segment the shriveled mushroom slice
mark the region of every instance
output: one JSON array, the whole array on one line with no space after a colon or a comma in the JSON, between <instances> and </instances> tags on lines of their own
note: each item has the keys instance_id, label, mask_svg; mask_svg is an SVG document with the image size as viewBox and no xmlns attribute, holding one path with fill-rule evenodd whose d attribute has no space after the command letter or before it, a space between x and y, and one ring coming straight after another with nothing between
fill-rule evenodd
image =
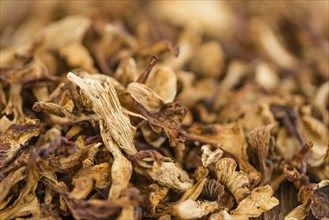
<instances>
[{"instance_id":1,"label":"shriveled mushroom slice","mask_svg":"<svg viewBox=\"0 0 329 220\"><path fill-rule=\"evenodd\" d=\"M250 194L250 192L249 185L250 187L249 181L245 173L241 171L236 171L237 164L236 163L233 159L229 158L222 158L217 162L216 167L216 173L217 179L220 183L224 185L227 190L233 195L235 199L238 203L245 198Z\"/></svg>"},{"instance_id":2,"label":"shriveled mushroom slice","mask_svg":"<svg viewBox=\"0 0 329 220\"><path fill-rule=\"evenodd\" d=\"M1 116L2 116L0 122L0 130L1 132L5 132L10 126L11 125L25 122L27 118L23 111L23 100L21 94L22 89L22 85L20 84L12 84L10 85L9 96L8 101L7 101L5 109L2 111ZM11 115L12 113L14 116L13 120L10 120L7 116Z\"/></svg>"},{"instance_id":3,"label":"shriveled mushroom slice","mask_svg":"<svg viewBox=\"0 0 329 220\"><path fill-rule=\"evenodd\" d=\"M153 169L148 169L146 170L147 172L153 180L164 186L178 190L182 192L184 192L189 189L192 185L192 181L189 177L186 171L185 171L172 162L165 162L157 163L159 162L154 162L152 168Z\"/></svg>"},{"instance_id":4,"label":"shriveled mushroom slice","mask_svg":"<svg viewBox=\"0 0 329 220\"><path fill-rule=\"evenodd\" d=\"M218 209L218 203L215 201L194 201L190 199L189 199L173 207L173 214L179 218L182 219L195 219L200 218Z\"/></svg>"},{"instance_id":5,"label":"shriveled mushroom slice","mask_svg":"<svg viewBox=\"0 0 329 220\"><path fill-rule=\"evenodd\" d=\"M210 164L217 163L218 160L222 157L223 153L224 152L220 149L218 149L212 150L210 145L203 145L201 148L202 153L201 160L204 167L208 167Z\"/></svg>"},{"instance_id":6,"label":"shriveled mushroom slice","mask_svg":"<svg viewBox=\"0 0 329 220\"><path fill-rule=\"evenodd\" d=\"M261 215L262 213L267 211L279 204L279 200L274 197L273 196L273 191L271 187L267 185L268 186L263 186L255 188L248 197L247 197L241 201L236 209L231 211L230 213L234 215L245 215L249 217L257 217Z\"/></svg>"},{"instance_id":7,"label":"shriveled mushroom slice","mask_svg":"<svg viewBox=\"0 0 329 220\"><path fill-rule=\"evenodd\" d=\"M111 172L110 174L111 169L110 164L106 163L101 163L103 164L98 164L94 166L82 169L78 171L78 172L73 179L72 183L73 183L75 187L74 188L72 192L70 193L72 197L80 199L85 199L94 188L101 189L105 188L106 186L110 185L110 180Z\"/></svg>"},{"instance_id":8,"label":"shriveled mushroom slice","mask_svg":"<svg viewBox=\"0 0 329 220\"><path fill-rule=\"evenodd\" d=\"M136 61L132 58L126 58L121 61L113 76L116 79L124 86L126 86L130 83L136 81L137 77L138 79L138 74L136 65Z\"/></svg>"},{"instance_id":9,"label":"shriveled mushroom slice","mask_svg":"<svg viewBox=\"0 0 329 220\"><path fill-rule=\"evenodd\" d=\"M220 77L223 73L223 70L225 66L225 58L226 60L225 54L222 47L220 43L216 41L211 41L206 43L205 43L198 47L193 56L189 64L189 65L193 72L197 74L201 77L209 77L216 78Z\"/></svg>"},{"instance_id":10,"label":"shriveled mushroom slice","mask_svg":"<svg viewBox=\"0 0 329 220\"><path fill-rule=\"evenodd\" d=\"M224 190L224 186L214 179L209 179L211 180L207 180L206 184L205 184L202 192L201 195L203 195L204 198L210 201L216 201L220 200L220 199L223 195L225 191Z\"/></svg>"},{"instance_id":11,"label":"shriveled mushroom slice","mask_svg":"<svg viewBox=\"0 0 329 220\"><path fill-rule=\"evenodd\" d=\"M156 183L153 183L147 186L148 187L143 188L142 192L145 191L145 193L143 193L144 197L143 203L142 206L145 210L147 216L148 215L153 216L157 207L161 200L165 198L167 195L169 191L169 188L167 187L162 186Z\"/></svg>"},{"instance_id":12,"label":"shriveled mushroom slice","mask_svg":"<svg viewBox=\"0 0 329 220\"><path fill-rule=\"evenodd\" d=\"M129 183L132 172L132 166L129 160L124 156L122 154L119 148L112 139L110 135L105 135L103 134L108 134L108 128L106 127L104 128L105 123L102 119L100 123L100 128L104 144L105 144L107 150L113 155L114 159L111 169L111 175L112 183L108 199L110 200L118 198L123 190L127 188Z\"/></svg>"},{"instance_id":13,"label":"shriveled mushroom slice","mask_svg":"<svg viewBox=\"0 0 329 220\"><path fill-rule=\"evenodd\" d=\"M309 215L310 209L310 202L306 202L308 203L304 203L298 206L288 213L284 218L286 220L293 220L304 219Z\"/></svg>"},{"instance_id":14,"label":"shriveled mushroom slice","mask_svg":"<svg viewBox=\"0 0 329 220\"><path fill-rule=\"evenodd\" d=\"M164 102L161 96L160 96L154 91L151 88L144 84L136 82L131 82L128 86L125 92L131 96L133 100L137 102L143 106L146 110L152 113L154 113L159 112L161 108L164 104Z\"/></svg>"},{"instance_id":15,"label":"shriveled mushroom slice","mask_svg":"<svg viewBox=\"0 0 329 220\"><path fill-rule=\"evenodd\" d=\"M324 180L317 184L317 185L315 188L315 190L312 197L311 208L312 212L316 218L320 219L324 218L324 219L329 217L329 180Z\"/></svg>"},{"instance_id":16,"label":"shriveled mushroom slice","mask_svg":"<svg viewBox=\"0 0 329 220\"><path fill-rule=\"evenodd\" d=\"M2 203L9 193L11 188L17 183L25 178L26 176L25 172L26 168L24 165L23 167L22 167L11 173L2 180L1 179L0 186L0 193L1 191L0 198L0 202Z\"/></svg>"},{"instance_id":17,"label":"shriveled mushroom slice","mask_svg":"<svg viewBox=\"0 0 329 220\"><path fill-rule=\"evenodd\" d=\"M315 107L321 112L323 118L324 124L326 124L328 127L329 122L328 109L327 111L326 104L328 107L329 101L328 102L329 96L329 83L328 81L324 83L319 87L315 96L314 103Z\"/></svg>"},{"instance_id":18,"label":"shriveled mushroom slice","mask_svg":"<svg viewBox=\"0 0 329 220\"><path fill-rule=\"evenodd\" d=\"M171 68L164 66L156 66L151 72L146 84L148 86L157 94L161 97L164 102L167 103L174 101L177 91L177 77L175 73Z\"/></svg>"},{"instance_id":19,"label":"shriveled mushroom slice","mask_svg":"<svg viewBox=\"0 0 329 220\"><path fill-rule=\"evenodd\" d=\"M1 220L2 219L6 219L10 220L11 219L15 219L19 217L27 216L31 214L35 217L39 217L40 215L40 205L36 196L37 195L29 194L23 198L18 201L15 205L8 208L0 211Z\"/></svg>"},{"instance_id":20,"label":"shriveled mushroom slice","mask_svg":"<svg viewBox=\"0 0 329 220\"><path fill-rule=\"evenodd\" d=\"M328 148L329 138L329 131L325 124L320 121L312 116L310 115L302 115L301 119L303 126L303 130L307 139L313 142L313 147L310 149L309 156L306 160L308 165L315 167L322 165L325 159L324 155L325 155ZM329 176L325 177L329 179Z\"/></svg>"},{"instance_id":21,"label":"shriveled mushroom slice","mask_svg":"<svg viewBox=\"0 0 329 220\"><path fill-rule=\"evenodd\" d=\"M180 200L176 202L174 206L172 207L174 216L175 216L181 219L185 219L200 218L218 209L219 205L218 205L217 201L211 201L203 200L205 201L195 200L198 198L202 191L208 179L204 178L198 181L195 185L186 191L180 199Z\"/></svg>"},{"instance_id":22,"label":"shriveled mushroom slice","mask_svg":"<svg viewBox=\"0 0 329 220\"><path fill-rule=\"evenodd\" d=\"M127 114L123 110L118 98L117 93L113 86L110 82L106 83L102 86L100 82L86 77L83 79L77 76L72 73L68 73L68 78L74 83L80 87L84 95L89 99L90 103L92 103L93 109L98 116L105 123L103 123L105 131L109 133L118 146L123 150L129 155L137 153L133 141L135 132L135 128L130 124L130 120ZM106 134L102 134L102 138L103 136Z\"/></svg>"},{"instance_id":23,"label":"shriveled mushroom slice","mask_svg":"<svg viewBox=\"0 0 329 220\"><path fill-rule=\"evenodd\" d=\"M253 129L255 130L251 131L247 139L250 144L251 147L256 154L257 152L259 166L262 176L260 183L261 184L265 182L265 181L269 179L268 176L266 164L266 159L268 156L271 145L271 135L270 133L271 129L275 126L272 124L265 126L258 129Z\"/></svg>"},{"instance_id":24,"label":"shriveled mushroom slice","mask_svg":"<svg viewBox=\"0 0 329 220\"><path fill-rule=\"evenodd\" d=\"M30 120L25 123L21 125L17 124L14 124L9 127L5 132L0 135L0 169L1 169L6 166L6 164L10 162L15 156L22 146L28 142L31 138L39 135L40 131L40 121L38 120Z\"/></svg>"}]
</instances>

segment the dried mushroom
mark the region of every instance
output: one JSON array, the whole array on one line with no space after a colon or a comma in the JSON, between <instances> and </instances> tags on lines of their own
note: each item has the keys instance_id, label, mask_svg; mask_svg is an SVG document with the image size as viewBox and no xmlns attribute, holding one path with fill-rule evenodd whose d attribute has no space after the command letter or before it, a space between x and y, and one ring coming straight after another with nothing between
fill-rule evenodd
<instances>
[{"instance_id":1,"label":"dried mushroom","mask_svg":"<svg viewBox=\"0 0 329 220\"><path fill-rule=\"evenodd\" d=\"M205 202L199 201L194 201L190 199L189 199L185 201L174 207L173 213L176 216L181 219L187 219L200 218L218 209L218 205L217 202L203 201Z\"/></svg>"},{"instance_id":2,"label":"dried mushroom","mask_svg":"<svg viewBox=\"0 0 329 220\"><path fill-rule=\"evenodd\" d=\"M220 184L217 180L211 179L209 180L207 180L203 189L202 193L205 199L208 200L213 201L220 200L224 193L224 186Z\"/></svg>"},{"instance_id":3,"label":"dried mushroom","mask_svg":"<svg viewBox=\"0 0 329 220\"><path fill-rule=\"evenodd\" d=\"M223 153L224 152L220 149L216 149L213 151L211 151L211 146L209 145L205 145L201 147L202 152L202 156L201 157L202 163L204 167L208 167L210 164L217 163L218 160L222 157Z\"/></svg>"},{"instance_id":4,"label":"dried mushroom","mask_svg":"<svg viewBox=\"0 0 329 220\"><path fill-rule=\"evenodd\" d=\"M140 219L295 219L328 219L329 139L328 97L329 93L328 42L328 1L288 1L274 2L188 1L33 1L1 1L0 44L0 219Z\"/></svg>"},{"instance_id":5,"label":"dried mushroom","mask_svg":"<svg viewBox=\"0 0 329 220\"><path fill-rule=\"evenodd\" d=\"M16 155L20 150L31 138L39 135L40 131L40 124L39 120L31 120L21 125L17 124L15 124L11 125L5 132L1 134L0 139L0 168L3 169Z\"/></svg>"},{"instance_id":6,"label":"dried mushroom","mask_svg":"<svg viewBox=\"0 0 329 220\"><path fill-rule=\"evenodd\" d=\"M237 215L245 215L249 217L257 217L261 215L262 213L267 211L271 209L279 204L279 201L274 197L273 196L273 192L271 187L269 186L263 186L255 188L250 195L241 201L236 209L231 211L232 214Z\"/></svg>"},{"instance_id":7,"label":"dried mushroom","mask_svg":"<svg viewBox=\"0 0 329 220\"><path fill-rule=\"evenodd\" d=\"M310 202L306 203L304 203L298 206L290 212L285 216L285 220L301 219L305 219L309 214L310 210Z\"/></svg>"},{"instance_id":8,"label":"dried mushroom","mask_svg":"<svg viewBox=\"0 0 329 220\"><path fill-rule=\"evenodd\" d=\"M149 171L148 169L147 172L153 180L164 186L166 186L170 188L176 189L183 192L190 188L192 185L192 181L189 177L187 173L172 162L163 162L160 164L156 162L154 162L152 167Z\"/></svg>"},{"instance_id":9,"label":"dried mushroom","mask_svg":"<svg viewBox=\"0 0 329 220\"><path fill-rule=\"evenodd\" d=\"M329 201L328 203L329 197L328 199L329 191L329 181L327 180L322 180L315 188L311 201L312 201L310 206L312 211L312 212L316 218L320 219L329 217Z\"/></svg>"},{"instance_id":10,"label":"dried mushroom","mask_svg":"<svg viewBox=\"0 0 329 220\"><path fill-rule=\"evenodd\" d=\"M268 173L268 169L266 165L266 159L268 156L270 149L273 144L272 145L271 138L270 131L273 127L273 125L266 125L268 126L255 130L251 131L248 137L248 141L251 146L252 150L256 153L257 153L259 166L262 177L260 184L261 184L267 181L268 179L269 174Z\"/></svg>"},{"instance_id":11,"label":"dried mushroom","mask_svg":"<svg viewBox=\"0 0 329 220\"><path fill-rule=\"evenodd\" d=\"M246 174L241 171L236 171L237 165L235 161L233 159L229 158L221 158L216 164L216 173L217 179L220 183L224 185L227 190L233 195L235 199L238 203L245 198L250 194L250 184Z\"/></svg>"}]
</instances>

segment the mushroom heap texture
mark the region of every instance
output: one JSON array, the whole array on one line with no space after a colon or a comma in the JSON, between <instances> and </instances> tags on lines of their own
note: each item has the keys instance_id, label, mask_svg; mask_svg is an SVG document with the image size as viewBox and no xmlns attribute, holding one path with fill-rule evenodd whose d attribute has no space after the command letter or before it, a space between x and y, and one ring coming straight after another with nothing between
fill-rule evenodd
<instances>
[{"instance_id":1,"label":"mushroom heap texture","mask_svg":"<svg viewBox=\"0 0 329 220\"><path fill-rule=\"evenodd\" d=\"M0 71L0 220L26 218L35 219L161 219L225 219L270 218L283 210L283 202L276 192L284 190L282 184L290 184L295 190L293 197L297 204L280 217L286 219L329 218L329 113L329 1L238 2L216 1L116 1L26 1L15 15L4 13L1 18ZM15 1L1 2L2 8L14 11Z\"/></svg>"}]
</instances>

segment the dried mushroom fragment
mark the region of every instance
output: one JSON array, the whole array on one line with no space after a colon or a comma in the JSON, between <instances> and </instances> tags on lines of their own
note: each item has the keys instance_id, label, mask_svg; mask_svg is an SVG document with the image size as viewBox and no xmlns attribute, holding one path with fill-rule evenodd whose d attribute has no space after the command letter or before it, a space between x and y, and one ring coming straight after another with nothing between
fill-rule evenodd
<instances>
[{"instance_id":1,"label":"dried mushroom fragment","mask_svg":"<svg viewBox=\"0 0 329 220\"><path fill-rule=\"evenodd\" d=\"M9 219L31 215L34 217L40 217L40 204L36 194L37 184L40 179L42 174L36 167L38 158L34 152L31 152L27 162L26 177L26 184L19 193L18 197L4 209L0 211L0 216L5 219Z\"/></svg>"},{"instance_id":2,"label":"dried mushroom fragment","mask_svg":"<svg viewBox=\"0 0 329 220\"><path fill-rule=\"evenodd\" d=\"M0 202L2 202L5 200L11 189L11 188L15 186L15 184L22 180L26 177L25 170L26 172L26 167L22 166L24 167L22 167L11 173L3 179L1 180L0 185L0 189L1 193L0 198Z\"/></svg>"},{"instance_id":3,"label":"dried mushroom fragment","mask_svg":"<svg viewBox=\"0 0 329 220\"><path fill-rule=\"evenodd\" d=\"M167 195L169 191L169 188L160 185L156 183L153 183L145 188L146 194L146 198L143 202L145 203L144 208L146 212L150 215L154 215L157 207L161 200L165 198Z\"/></svg>"},{"instance_id":4,"label":"dried mushroom fragment","mask_svg":"<svg viewBox=\"0 0 329 220\"><path fill-rule=\"evenodd\" d=\"M101 134L105 145L108 151L113 155L114 159L111 169L111 181L112 179L111 187L108 198L109 200L118 198L123 190L124 190L128 187L129 183L132 173L132 167L131 163L121 152L119 148L113 141L110 137L106 136L105 137L102 135L106 135L107 132L109 128L103 127L101 123L101 131L105 133L106 134ZM105 122L104 125L106 125Z\"/></svg>"},{"instance_id":5,"label":"dried mushroom fragment","mask_svg":"<svg viewBox=\"0 0 329 220\"><path fill-rule=\"evenodd\" d=\"M173 214L177 217L183 219L200 218L218 209L218 204L215 200L215 202L204 200L205 201L196 200L202 192L202 190L205 186L206 182L206 178L199 180L195 185L186 191L180 199L180 200L176 202L172 208Z\"/></svg>"},{"instance_id":6,"label":"dried mushroom fragment","mask_svg":"<svg viewBox=\"0 0 329 220\"><path fill-rule=\"evenodd\" d=\"M192 181L189 177L186 171L183 170L174 163L172 162L164 162L160 163L154 162L152 167L151 169L147 169L146 171L150 176L153 180L164 186L178 190L182 192L184 192L189 189L192 185Z\"/></svg>"},{"instance_id":7,"label":"dried mushroom fragment","mask_svg":"<svg viewBox=\"0 0 329 220\"><path fill-rule=\"evenodd\" d=\"M1 132L5 132L10 126L11 125L17 123L23 123L28 119L24 113L23 110L23 100L21 96L22 86L23 85L17 84L11 84L10 87L9 93L9 97L6 108L3 110L2 114L3 114L1 118L0 125ZM14 117L12 121L8 118L11 115L15 116Z\"/></svg>"},{"instance_id":8,"label":"dried mushroom fragment","mask_svg":"<svg viewBox=\"0 0 329 220\"><path fill-rule=\"evenodd\" d=\"M219 208L222 210L223 209L228 211L232 209L233 208L235 204L235 200L231 193L230 193L226 190L220 199L220 200L216 201L219 203Z\"/></svg>"},{"instance_id":9,"label":"dried mushroom fragment","mask_svg":"<svg viewBox=\"0 0 329 220\"><path fill-rule=\"evenodd\" d=\"M37 112L43 112L49 114L50 114L61 117L65 117L71 120L74 120L75 118L76 117L72 114L62 106L58 104L48 102L41 101L34 103L32 110L34 111Z\"/></svg>"},{"instance_id":10,"label":"dried mushroom fragment","mask_svg":"<svg viewBox=\"0 0 329 220\"><path fill-rule=\"evenodd\" d=\"M324 156L328 148L329 138L329 131L327 127L320 121L313 117L309 115L303 115L301 118L305 135L305 137L313 143L313 147L310 150L309 155L307 159L307 163L311 166L313 167L317 167L324 163L325 156L324 158Z\"/></svg>"},{"instance_id":11,"label":"dried mushroom fragment","mask_svg":"<svg viewBox=\"0 0 329 220\"><path fill-rule=\"evenodd\" d=\"M179 54L179 47L172 42L167 40L160 40L160 41L150 46L151 47L142 48L137 52L140 54L144 56L150 56L154 54L161 54L166 52L170 52L173 55L177 57Z\"/></svg>"},{"instance_id":12,"label":"dried mushroom fragment","mask_svg":"<svg viewBox=\"0 0 329 220\"><path fill-rule=\"evenodd\" d=\"M135 101L145 108L148 112L153 113L159 112L164 103L164 102L160 96L154 91L149 87L143 84L137 82L133 82L128 85L128 86L125 92L131 96L134 101Z\"/></svg>"},{"instance_id":13,"label":"dried mushroom fragment","mask_svg":"<svg viewBox=\"0 0 329 220\"><path fill-rule=\"evenodd\" d=\"M313 146L313 144L310 140L310 142L306 142L303 146L293 157L290 161L283 164L283 172L286 177L289 181L293 182L296 187L299 188L303 185L307 184L309 183L309 179L307 175L306 174L306 165L304 159L304 158L309 151Z\"/></svg>"},{"instance_id":14,"label":"dried mushroom fragment","mask_svg":"<svg viewBox=\"0 0 329 220\"><path fill-rule=\"evenodd\" d=\"M135 132L135 128L131 124L128 115L124 113L123 108L120 103L115 90L113 86L110 82L106 83L102 86L99 81L87 78L82 79L72 73L68 73L68 77L72 82L76 84L81 88L83 93L89 100L93 105L93 109L98 116L107 126L106 132L108 132L119 147L123 150L129 155L133 155L137 152L134 146L133 140Z\"/></svg>"},{"instance_id":15,"label":"dried mushroom fragment","mask_svg":"<svg viewBox=\"0 0 329 220\"><path fill-rule=\"evenodd\" d=\"M324 83L319 87L315 96L314 103L315 107L318 108L322 115L324 123L325 124L328 126L329 122L329 117L327 113L328 109L327 111L326 105L328 105L329 91L329 83L328 81Z\"/></svg>"},{"instance_id":16,"label":"dried mushroom fragment","mask_svg":"<svg viewBox=\"0 0 329 220\"><path fill-rule=\"evenodd\" d=\"M177 91L177 78L175 72L171 69L167 67L163 66L157 66L152 70L148 79L146 82L146 85L151 88L154 92L160 96L164 102L164 103L168 103L174 101Z\"/></svg>"},{"instance_id":17,"label":"dried mushroom fragment","mask_svg":"<svg viewBox=\"0 0 329 220\"><path fill-rule=\"evenodd\" d=\"M265 182L269 179L268 177L269 175L266 164L266 159L268 156L271 145L272 145L271 140L271 136L270 131L275 126L271 124L266 126L259 129L254 129L256 130L251 131L247 139L252 149L255 153L257 153L260 170L262 177L260 183L261 184Z\"/></svg>"},{"instance_id":18,"label":"dried mushroom fragment","mask_svg":"<svg viewBox=\"0 0 329 220\"><path fill-rule=\"evenodd\" d=\"M123 207L121 212L118 218L117 218L118 220L133 219L135 218L135 207L134 207L130 205Z\"/></svg>"},{"instance_id":19,"label":"dried mushroom fragment","mask_svg":"<svg viewBox=\"0 0 329 220\"><path fill-rule=\"evenodd\" d=\"M231 211L230 213L234 215L245 215L249 217L257 217L261 215L262 213L267 211L271 209L279 204L279 200L278 200L274 197L273 196L273 191L271 187L269 186L262 186L256 188L252 191L250 195L241 201L236 209Z\"/></svg>"},{"instance_id":20,"label":"dried mushroom fragment","mask_svg":"<svg viewBox=\"0 0 329 220\"><path fill-rule=\"evenodd\" d=\"M254 32L255 38L256 43L262 48L267 55L271 57L271 58L275 63L283 68L288 68L286 69L294 68L297 63L297 61L295 57L285 48L279 40L272 29L263 21L259 19L256 19L250 24L253 32Z\"/></svg>"},{"instance_id":21,"label":"dried mushroom fragment","mask_svg":"<svg viewBox=\"0 0 329 220\"><path fill-rule=\"evenodd\" d=\"M154 131L154 127L150 127L152 126L148 124L143 124L140 129L146 142L151 145L155 147L160 147L166 140L162 133L157 133ZM157 129L156 130L157 132Z\"/></svg>"},{"instance_id":22,"label":"dried mushroom fragment","mask_svg":"<svg viewBox=\"0 0 329 220\"><path fill-rule=\"evenodd\" d=\"M309 215L310 211L310 202L307 202L300 205L295 208L284 217L285 220L291 220L300 219L304 219Z\"/></svg>"},{"instance_id":23,"label":"dried mushroom fragment","mask_svg":"<svg viewBox=\"0 0 329 220\"><path fill-rule=\"evenodd\" d=\"M193 176L196 180L200 180L206 178L208 176L209 172L209 171L206 167L202 166L199 166L194 172Z\"/></svg>"},{"instance_id":24,"label":"dried mushroom fragment","mask_svg":"<svg viewBox=\"0 0 329 220\"><path fill-rule=\"evenodd\" d=\"M224 152L220 149L216 149L212 151L210 145L203 145L201 148L202 154L201 158L203 166L206 167L208 167L210 164L217 163L218 160L222 157L223 153Z\"/></svg>"},{"instance_id":25,"label":"dried mushroom fragment","mask_svg":"<svg viewBox=\"0 0 329 220\"><path fill-rule=\"evenodd\" d=\"M29 120L24 124L20 125L16 124L11 125L5 132L0 135L0 167L1 169L5 167L15 156L20 149L33 137L38 136L40 132L40 121L38 120Z\"/></svg>"},{"instance_id":26,"label":"dried mushroom fragment","mask_svg":"<svg viewBox=\"0 0 329 220\"><path fill-rule=\"evenodd\" d=\"M180 199L176 202L178 204L189 199L193 200L193 201L197 199L202 192L203 189L205 185L207 179L205 178L198 180L195 184L186 191L184 193Z\"/></svg>"},{"instance_id":27,"label":"dried mushroom fragment","mask_svg":"<svg viewBox=\"0 0 329 220\"><path fill-rule=\"evenodd\" d=\"M194 201L190 199L189 199L173 207L173 214L177 217L181 219L189 219L200 218L218 209L218 205L217 202L203 201Z\"/></svg>"},{"instance_id":28,"label":"dried mushroom fragment","mask_svg":"<svg viewBox=\"0 0 329 220\"><path fill-rule=\"evenodd\" d=\"M136 65L136 61L132 58L126 58L128 59L123 59L120 63L113 76L116 79L124 86L126 86L130 83L136 81L138 77L138 74Z\"/></svg>"},{"instance_id":29,"label":"dried mushroom fragment","mask_svg":"<svg viewBox=\"0 0 329 220\"><path fill-rule=\"evenodd\" d=\"M15 218L31 215L35 217L39 217L40 215L40 209L38 200L36 196L31 194L28 194L22 199L17 203L15 205L5 209L6 210L0 210L0 214L1 218L6 219L17 219Z\"/></svg>"},{"instance_id":30,"label":"dried mushroom fragment","mask_svg":"<svg viewBox=\"0 0 329 220\"><path fill-rule=\"evenodd\" d=\"M79 170L75 175L72 181L74 185L74 187L71 193L70 193L72 197L79 199L86 198L89 194L94 188L101 189L105 188L109 185L110 185L111 168L109 164L107 163L101 163L103 164L98 164L94 166Z\"/></svg>"},{"instance_id":31,"label":"dried mushroom fragment","mask_svg":"<svg viewBox=\"0 0 329 220\"><path fill-rule=\"evenodd\" d=\"M94 163L95 157L99 150L99 147L103 144L99 143L93 144L90 149L89 149L87 158L83 160L83 167L86 168L90 167L90 166L94 165Z\"/></svg>"},{"instance_id":32,"label":"dried mushroom fragment","mask_svg":"<svg viewBox=\"0 0 329 220\"><path fill-rule=\"evenodd\" d=\"M220 200L224 193L224 186L218 182L218 181L214 179L210 179L209 181L208 179L204 186L203 190L201 194L207 200L211 201L215 201Z\"/></svg>"},{"instance_id":33,"label":"dried mushroom fragment","mask_svg":"<svg viewBox=\"0 0 329 220\"><path fill-rule=\"evenodd\" d=\"M221 76L223 72L221 71L224 69L225 61L225 54L219 42L214 41L210 41L203 44L198 48L197 49L195 53L190 62L191 69L197 74L201 77L210 77L217 78Z\"/></svg>"},{"instance_id":34,"label":"dried mushroom fragment","mask_svg":"<svg viewBox=\"0 0 329 220\"><path fill-rule=\"evenodd\" d=\"M233 159L229 158L221 158L216 164L216 172L217 180L233 195L235 199L238 203L245 198L250 194L250 192L249 185L250 187L249 181L246 175L246 174L241 171L236 171L237 164L236 163Z\"/></svg>"},{"instance_id":35,"label":"dried mushroom fragment","mask_svg":"<svg viewBox=\"0 0 329 220\"><path fill-rule=\"evenodd\" d=\"M300 117L298 113L292 106L288 105L283 105L273 104L270 108L274 115L274 117L278 119L291 133L299 142L301 144L305 143L305 138L301 128L300 121Z\"/></svg>"},{"instance_id":36,"label":"dried mushroom fragment","mask_svg":"<svg viewBox=\"0 0 329 220\"><path fill-rule=\"evenodd\" d=\"M147 118L150 125L152 126L153 130L159 130L155 128L160 128L164 130L169 140L170 145L174 148L185 141L185 132L181 128L181 124L185 115L187 111L183 105L178 102L173 102L171 103L165 104L159 112L155 113L148 112L143 106L137 103L136 106L140 113Z\"/></svg>"},{"instance_id":37,"label":"dried mushroom fragment","mask_svg":"<svg viewBox=\"0 0 329 220\"><path fill-rule=\"evenodd\" d=\"M316 218L320 219L325 218L329 218L329 180L323 180L316 186L312 197L311 208L312 212Z\"/></svg>"}]
</instances>

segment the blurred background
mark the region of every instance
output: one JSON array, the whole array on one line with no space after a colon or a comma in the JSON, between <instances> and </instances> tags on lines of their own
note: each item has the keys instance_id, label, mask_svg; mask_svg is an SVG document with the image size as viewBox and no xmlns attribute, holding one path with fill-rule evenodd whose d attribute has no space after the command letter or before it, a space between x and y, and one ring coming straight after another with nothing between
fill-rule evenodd
<instances>
[{"instance_id":1,"label":"blurred background","mask_svg":"<svg viewBox=\"0 0 329 220\"><path fill-rule=\"evenodd\" d=\"M19 0L12 1L6 0L1 0L1 9L0 13L1 23L1 35L7 34L20 26L22 23L34 20L37 27L37 20L43 24L60 19L70 14L89 14L101 10L106 12L110 17L114 18L131 19L130 23L143 20L142 17L148 17L152 23L154 19L168 22L173 25L178 26L183 26L193 22L200 23L206 33L219 38L236 36L242 37L249 21L253 19L260 19L265 23L273 25L277 25L277 28L288 34L296 29L301 28L307 29L312 32L315 36L319 35L328 40L329 35L328 30L328 25L329 1L325 0L307 1L300 0L296 1L292 0L288 1L81 1L77 0L61 1L39 1L35 0L31 1Z\"/></svg>"},{"instance_id":2,"label":"blurred background","mask_svg":"<svg viewBox=\"0 0 329 220\"><path fill-rule=\"evenodd\" d=\"M88 17L92 23L83 39L83 43L95 61L96 70L106 74L113 74L123 58L133 57L136 61L138 70L142 71L148 58L155 54L162 54L160 58L161 62L176 71L180 70L191 71L200 79L209 77L222 84L227 89L239 86L246 79L255 82L270 91L286 91L286 94L304 94L311 104L316 94L329 94L328 82L329 78L329 0L305 1L161 1L50 1L11 1L1 0L0 43L1 54L0 66L12 65L11 57L14 51L29 43L38 41L38 36L42 36L42 31L52 23L73 15L83 15ZM52 38L65 37L65 33L71 34L80 27L74 29L67 26L66 30L57 29ZM179 54L178 58L171 56L175 53L172 45L179 47ZM60 68L52 72L57 75L69 70ZM329 100L327 104L318 102L318 105L329 107ZM323 114L327 125L329 120L324 111ZM169 49L171 54L165 53Z\"/></svg>"},{"instance_id":3,"label":"blurred background","mask_svg":"<svg viewBox=\"0 0 329 220\"><path fill-rule=\"evenodd\" d=\"M1 0L0 22L1 38L1 48L7 47L13 44L21 43L34 35L37 30L51 22L72 14L102 14L107 16L114 22L125 22L127 29L153 29L153 41L163 38L175 40L177 30L191 25L198 26L204 37L214 38L220 40L229 56L238 56L248 60L253 58L251 51L255 46L255 42L266 38L267 44L272 44L266 50L273 50L274 56L283 56L288 61L278 61L285 65L291 65L293 58L276 48L277 40L293 55L299 55L303 53L301 45L315 45L327 58L329 51L328 41L329 35L328 29L329 25L329 1L325 0L309 1L181 1L59 1L23 1L17 0L13 1ZM321 67L321 71L328 73L327 66ZM24 33L24 38L18 37ZM259 37L259 33L264 36ZM270 38L273 33L274 38Z\"/></svg>"},{"instance_id":4,"label":"blurred background","mask_svg":"<svg viewBox=\"0 0 329 220\"><path fill-rule=\"evenodd\" d=\"M36 33L48 24L74 14L84 14L95 20L100 18L122 29L137 39L139 45L146 48L162 40L167 40L178 45L181 53L180 57L185 57L185 61L190 59L193 53L197 52L207 56L211 49L197 50L198 46L202 42L216 41L220 45L222 53L221 62L226 63L235 59L248 62L258 60L263 60L277 67L279 74L293 72L304 72L311 71L314 77L308 81L316 81L320 84L329 79L329 68L328 64L329 54L329 1L325 0L309 1L75 1L7 1L1 0L1 18L0 49L14 47L25 44L35 37ZM178 65L169 65L175 69L186 67L177 61ZM194 67L192 63L188 68L195 72L199 72ZM221 73L226 71L223 66ZM215 76L220 78L223 73Z\"/></svg>"}]
</instances>

